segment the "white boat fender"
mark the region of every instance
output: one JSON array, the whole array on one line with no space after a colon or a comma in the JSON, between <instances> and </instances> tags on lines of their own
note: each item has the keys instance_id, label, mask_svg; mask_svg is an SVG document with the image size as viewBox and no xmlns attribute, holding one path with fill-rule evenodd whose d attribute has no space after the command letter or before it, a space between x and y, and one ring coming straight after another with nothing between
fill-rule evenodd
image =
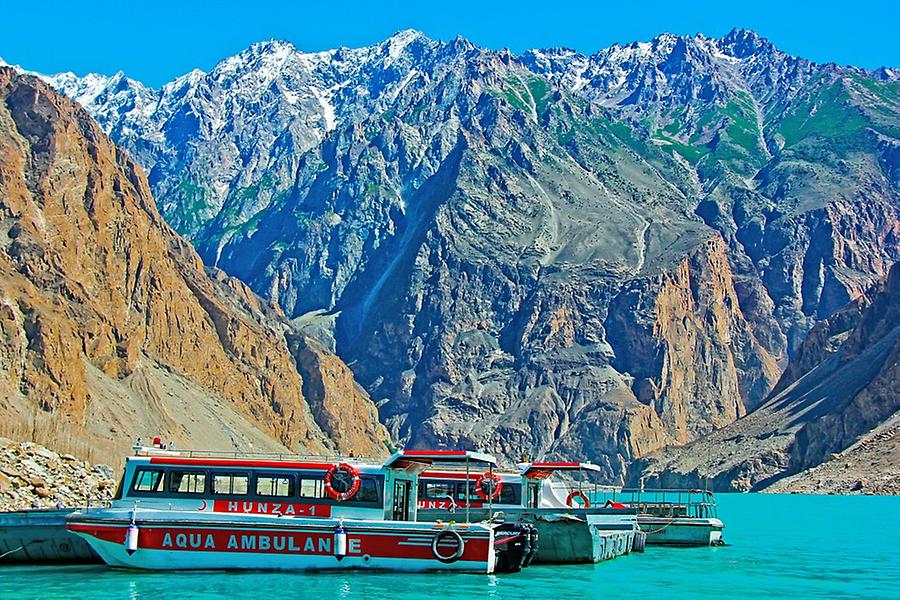
<instances>
[{"instance_id":1,"label":"white boat fender","mask_svg":"<svg viewBox=\"0 0 900 600\"><path fill-rule=\"evenodd\" d=\"M341 523L339 523L334 532L334 555L339 562L347 555L347 535Z\"/></svg>"},{"instance_id":2,"label":"white boat fender","mask_svg":"<svg viewBox=\"0 0 900 600\"><path fill-rule=\"evenodd\" d=\"M138 547L139 529L136 524L133 516L131 522L127 529L125 539L125 548L128 555L132 555L137 551Z\"/></svg>"},{"instance_id":3,"label":"white boat fender","mask_svg":"<svg viewBox=\"0 0 900 600\"><path fill-rule=\"evenodd\" d=\"M440 532L435 535L432 541L431 547L434 557L441 562L447 564L453 563L460 559L464 552L464 541L461 535L456 531L448 529ZM450 554L442 554L439 549L441 543L451 539L456 542L456 548L454 552Z\"/></svg>"}]
</instances>

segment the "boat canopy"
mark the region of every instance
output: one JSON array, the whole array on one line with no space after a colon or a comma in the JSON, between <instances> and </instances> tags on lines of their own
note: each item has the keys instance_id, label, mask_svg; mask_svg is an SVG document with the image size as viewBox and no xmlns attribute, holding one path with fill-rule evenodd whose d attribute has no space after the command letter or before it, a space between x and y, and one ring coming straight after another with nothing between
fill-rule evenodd
<instances>
[{"instance_id":1,"label":"boat canopy","mask_svg":"<svg viewBox=\"0 0 900 600\"><path fill-rule=\"evenodd\" d=\"M493 456L481 452L464 450L431 450L425 449L415 450L402 450L395 453L382 465L386 468L395 469L403 469L415 465L427 467L436 464L455 464L478 463L496 467L497 461Z\"/></svg>"},{"instance_id":2,"label":"boat canopy","mask_svg":"<svg viewBox=\"0 0 900 600\"><path fill-rule=\"evenodd\" d=\"M601 472L601 468L597 465L592 463L570 462L533 462L531 463L519 463L517 466L523 476L529 479L546 479L555 471L586 471Z\"/></svg>"}]
</instances>

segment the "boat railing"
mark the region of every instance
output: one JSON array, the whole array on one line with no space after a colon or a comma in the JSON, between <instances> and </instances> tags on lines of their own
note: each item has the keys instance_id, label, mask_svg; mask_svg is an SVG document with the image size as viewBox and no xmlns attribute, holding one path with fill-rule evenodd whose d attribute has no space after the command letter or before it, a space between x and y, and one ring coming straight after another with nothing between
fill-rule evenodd
<instances>
[{"instance_id":1,"label":"boat railing","mask_svg":"<svg viewBox=\"0 0 900 600\"><path fill-rule=\"evenodd\" d=\"M602 506L608 502L622 504L637 509L639 514L646 514L654 516L669 517L717 518L717 506L712 492L708 490L692 489L632 489L587 482L555 482L553 486L555 490L569 495L578 492L585 495L594 507Z\"/></svg>"},{"instance_id":2,"label":"boat railing","mask_svg":"<svg viewBox=\"0 0 900 600\"><path fill-rule=\"evenodd\" d=\"M146 447L134 448L136 456L175 456L183 458L238 459L282 461L353 462L380 464L384 461L385 457L364 456L337 454L330 455L318 454L305 454L285 452L249 452L241 450L228 451L187 449L177 449Z\"/></svg>"},{"instance_id":3,"label":"boat railing","mask_svg":"<svg viewBox=\"0 0 900 600\"><path fill-rule=\"evenodd\" d=\"M682 489L670 488L648 489L610 488L607 492L607 498L614 502L623 503L638 509L639 514L647 514L652 516L667 517L717 518L717 508L714 496L711 491L703 489Z\"/></svg>"}]
</instances>

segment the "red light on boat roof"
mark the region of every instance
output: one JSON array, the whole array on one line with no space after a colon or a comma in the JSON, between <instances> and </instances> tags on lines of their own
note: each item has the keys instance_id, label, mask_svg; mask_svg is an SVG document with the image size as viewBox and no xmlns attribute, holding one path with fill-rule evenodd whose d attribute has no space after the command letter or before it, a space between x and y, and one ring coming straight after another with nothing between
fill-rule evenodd
<instances>
[{"instance_id":1,"label":"red light on boat roof","mask_svg":"<svg viewBox=\"0 0 900 600\"><path fill-rule=\"evenodd\" d=\"M161 439L160 437L154 437L153 440L153 445L158 446L159 446L162 444Z\"/></svg>"},{"instance_id":2,"label":"red light on boat roof","mask_svg":"<svg viewBox=\"0 0 900 600\"><path fill-rule=\"evenodd\" d=\"M467 474L464 472L445 472L425 471L419 476L423 478L444 479L467 479ZM473 472L468 475L469 479L476 479L479 473L477 472Z\"/></svg>"}]
</instances>

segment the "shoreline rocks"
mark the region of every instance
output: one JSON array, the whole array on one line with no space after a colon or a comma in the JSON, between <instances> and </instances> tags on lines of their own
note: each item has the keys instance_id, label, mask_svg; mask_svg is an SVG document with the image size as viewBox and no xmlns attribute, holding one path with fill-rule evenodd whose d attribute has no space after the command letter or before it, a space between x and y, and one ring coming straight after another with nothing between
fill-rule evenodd
<instances>
[{"instance_id":1,"label":"shoreline rocks","mask_svg":"<svg viewBox=\"0 0 900 600\"><path fill-rule=\"evenodd\" d=\"M92 465L68 454L58 454L40 445L30 442L16 442L0 436L0 512L37 508L74 507L109 501L114 494L116 485L110 466L101 464Z\"/></svg>"}]
</instances>

